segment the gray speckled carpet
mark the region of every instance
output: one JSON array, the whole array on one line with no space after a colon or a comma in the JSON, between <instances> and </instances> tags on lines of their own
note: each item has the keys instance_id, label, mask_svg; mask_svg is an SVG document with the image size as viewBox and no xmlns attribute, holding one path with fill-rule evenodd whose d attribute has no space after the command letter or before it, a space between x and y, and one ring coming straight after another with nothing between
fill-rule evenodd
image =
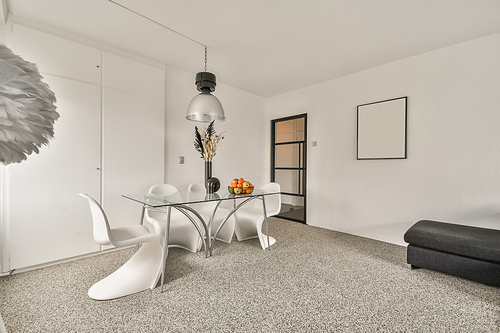
<instances>
[{"instance_id":1,"label":"gray speckled carpet","mask_svg":"<svg viewBox=\"0 0 500 333\"><path fill-rule=\"evenodd\" d=\"M263 251L257 240L239 242L235 240L230 244L216 242L213 257L205 258L202 252L194 254L183 250L171 249L167 263L166 290L161 294L157 288L110 301L94 301L86 295L90 286L116 269L132 255L134 249L125 249L50 267L0 278L0 312L8 332L295 332L498 332L500 323L500 289L423 269L411 270L406 263L406 251L404 247L273 218L270 222L270 232L277 240L271 251Z\"/></svg>"}]
</instances>

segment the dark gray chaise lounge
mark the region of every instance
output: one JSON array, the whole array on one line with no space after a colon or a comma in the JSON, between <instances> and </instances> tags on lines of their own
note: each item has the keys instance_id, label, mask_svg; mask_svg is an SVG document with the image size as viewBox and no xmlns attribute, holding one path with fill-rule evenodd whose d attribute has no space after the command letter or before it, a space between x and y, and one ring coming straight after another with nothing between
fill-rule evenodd
<instances>
[{"instance_id":1,"label":"dark gray chaise lounge","mask_svg":"<svg viewBox=\"0 0 500 333\"><path fill-rule=\"evenodd\" d=\"M408 229L404 236L405 242L409 243L407 250L407 262L414 268L425 268L457 276L490 285L500 287L500 230L483 228L426 220L421 220Z\"/></svg>"}]
</instances>

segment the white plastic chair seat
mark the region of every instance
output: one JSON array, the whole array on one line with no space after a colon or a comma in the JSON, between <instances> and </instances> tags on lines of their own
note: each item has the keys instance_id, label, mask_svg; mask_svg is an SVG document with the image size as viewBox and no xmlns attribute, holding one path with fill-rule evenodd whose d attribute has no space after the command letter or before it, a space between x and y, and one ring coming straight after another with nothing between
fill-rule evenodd
<instances>
[{"instance_id":1,"label":"white plastic chair seat","mask_svg":"<svg viewBox=\"0 0 500 333\"><path fill-rule=\"evenodd\" d=\"M238 241L242 241L254 238L258 238L260 242L262 249L265 249L272 245L276 242L275 238L269 236L269 245L268 242L268 236L262 232L262 227L265 220L263 206L261 200L254 200L254 205L247 207L243 207L237 210L234 215L236 219L235 232ZM265 196L266 210L266 216L269 217L278 214L281 208L281 194L271 195ZM262 186L261 189L267 192L280 192L281 190L279 183L269 183Z\"/></svg>"},{"instance_id":2,"label":"white plastic chair seat","mask_svg":"<svg viewBox=\"0 0 500 333\"><path fill-rule=\"evenodd\" d=\"M168 247L174 247L181 248L192 252L196 252L200 250L202 245L202 240L198 231L191 221L182 213L175 208L171 208L170 227L169 232ZM165 212L159 212L150 210L146 210L146 221L152 224L157 234L161 235L165 235L166 222L167 216ZM170 184L156 184L151 187L149 191L150 194L158 193L174 195L180 191L174 186ZM194 220L203 232L203 229L197 217L195 217L190 213Z\"/></svg>"},{"instance_id":3,"label":"white plastic chair seat","mask_svg":"<svg viewBox=\"0 0 500 333\"><path fill-rule=\"evenodd\" d=\"M93 299L98 300L108 300L126 296L149 289L153 289L157 284L161 271L163 256L162 245L152 242L146 242L139 249L127 262L114 272L93 285L88 291L88 296Z\"/></svg>"},{"instance_id":4,"label":"white plastic chair seat","mask_svg":"<svg viewBox=\"0 0 500 333\"><path fill-rule=\"evenodd\" d=\"M261 203L257 201L255 206L250 208L240 208L236 213L236 226L235 231L238 241L242 241L255 238L259 238L260 243L263 249L265 249L269 246L267 243L267 235L262 232L259 232L262 228L264 220ZM269 236L269 241L271 246L276 242L275 238Z\"/></svg>"},{"instance_id":5,"label":"white plastic chair seat","mask_svg":"<svg viewBox=\"0 0 500 333\"><path fill-rule=\"evenodd\" d=\"M142 225L129 225L131 226L119 227L111 229L111 236L113 239L113 245L117 247L123 247L143 243L150 242L154 242L161 243L162 239L161 234L152 234L146 226Z\"/></svg>"},{"instance_id":6,"label":"white plastic chair seat","mask_svg":"<svg viewBox=\"0 0 500 333\"><path fill-rule=\"evenodd\" d=\"M234 234L235 222L234 213L226 222L219 232L216 239L223 242L230 243L233 238ZM218 207L211 226L211 236L214 237L217 230L221 224L230 212L230 210L224 208ZM213 213L214 205L213 208L208 206L201 207L201 206L206 204L197 204L191 206L196 209L208 224ZM200 206L200 208L195 207Z\"/></svg>"},{"instance_id":7,"label":"white plastic chair seat","mask_svg":"<svg viewBox=\"0 0 500 333\"><path fill-rule=\"evenodd\" d=\"M87 199L91 210L93 222L93 233L95 241L99 244L120 247L143 244L127 262L113 273L96 283L89 289L88 293L89 297L98 300L107 300L125 296L142 291L146 289L153 289L156 285L161 274L165 256L165 252L163 249L164 237L158 234L149 232L148 227L141 225L132 225L114 228L110 228L106 214L98 202L94 199L86 194L80 193L79 195Z\"/></svg>"},{"instance_id":8,"label":"white plastic chair seat","mask_svg":"<svg viewBox=\"0 0 500 333\"><path fill-rule=\"evenodd\" d=\"M225 223L217 235L216 239L223 242L230 243L234 235L235 225L234 213ZM209 223L214 211L215 207L217 206L217 202L205 202L189 205L194 209L202 216L206 223ZM211 237L214 237L217 230L221 224L223 222L230 212L230 210L219 206L217 210L211 225ZM189 185L188 192L206 191L204 185L198 183L194 183Z\"/></svg>"},{"instance_id":9,"label":"white plastic chair seat","mask_svg":"<svg viewBox=\"0 0 500 333\"><path fill-rule=\"evenodd\" d=\"M168 246L171 247L181 248L192 252L196 252L200 250L202 246L202 240L197 230L185 215L181 213L174 208L171 209L171 214ZM163 235L165 234L166 220L166 213L160 213L164 215L163 219L148 217L147 221L153 225L156 233ZM193 217L196 222L198 217ZM203 229L200 224L201 231Z\"/></svg>"}]
</instances>

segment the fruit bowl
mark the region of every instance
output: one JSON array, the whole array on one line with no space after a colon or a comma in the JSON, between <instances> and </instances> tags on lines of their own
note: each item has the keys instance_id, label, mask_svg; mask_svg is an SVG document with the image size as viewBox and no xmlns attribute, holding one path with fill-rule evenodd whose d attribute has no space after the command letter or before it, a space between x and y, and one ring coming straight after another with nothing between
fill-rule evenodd
<instances>
[{"instance_id":1,"label":"fruit bowl","mask_svg":"<svg viewBox=\"0 0 500 333\"><path fill-rule=\"evenodd\" d=\"M254 186L249 187L244 189L243 187L234 187L228 186L228 192L231 194L250 194L253 192L254 188Z\"/></svg>"},{"instance_id":2,"label":"fruit bowl","mask_svg":"<svg viewBox=\"0 0 500 333\"><path fill-rule=\"evenodd\" d=\"M231 185L228 186L228 192L231 194L250 194L253 192L254 188L253 184L243 178L236 178L232 180Z\"/></svg>"}]
</instances>

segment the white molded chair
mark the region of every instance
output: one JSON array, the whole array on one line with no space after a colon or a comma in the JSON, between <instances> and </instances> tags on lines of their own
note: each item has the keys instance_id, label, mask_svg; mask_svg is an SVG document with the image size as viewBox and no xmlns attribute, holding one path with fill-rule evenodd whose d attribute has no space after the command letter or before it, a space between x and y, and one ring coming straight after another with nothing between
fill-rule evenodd
<instances>
[{"instance_id":1,"label":"white molded chair","mask_svg":"<svg viewBox=\"0 0 500 333\"><path fill-rule=\"evenodd\" d=\"M234 234L235 222L234 213L225 223L217 235L216 239L230 244ZM218 202L214 201L215 202L206 202L189 205L194 209L200 213L207 224L208 224L216 206L217 206ZM219 206L212 222L211 229L211 237L215 236L216 231L227 216L230 212L230 210L223 208ZM194 183L189 185L188 192L198 192L202 191L205 192L206 190L203 184Z\"/></svg>"},{"instance_id":2,"label":"white molded chair","mask_svg":"<svg viewBox=\"0 0 500 333\"><path fill-rule=\"evenodd\" d=\"M171 209L171 213L169 234L168 247L178 247L195 253L201 249L202 240L198 231L191 221L182 213L175 209ZM161 212L154 211L146 209L145 219L153 225L157 234L164 235L166 224L166 214ZM178 188L170 184L155 184L149 190L149 194L175 195L179 192ZM204 230L200 223L196 217L192 217L198 224L200 230Z\"/></svg>"},{"instance_id":3,"label":"white molded chair","mask_svg":"<svg viewBox=\"0 0 500 333\"><path fill-rule=\"evenodd\" d=\"M148 289L153 289L156 285L160 276L162 269L164 255L163 246L163 236L155 233L151 233L147 227L143 225L131 225L122 227L112 228L111 229L106 215L100 204L87 194L80 193L79 195L87 199L90 206L93 222L93 233L95 241L99 244L104 245L112 245L116 247L124 247L134 245L143 244L126 263L110 275L96 283L89 289L88 293L89 297L98 300L107 300L129 295L135 293Z\"/></svg>"},{"instance_id":4,"label":"white molded chair","mask_svg":"<svg viewBox=\"0 0 500 333\"><path fill-rule=\"evenodd\" d=\"M260 200L254 200L253 206L249 207L242 207L235 212L236 221L235 232L238 241L246 240L258 237L261 245L264 250L268 247L268 240L267 235L262 232L262 227L264 220L264 213L262 203ZM269 195L265 196L265 200L267 216L268 217L278 214L281 208L281 194L277 194L275 195ZM281 190L279 183L269 183L262 186L261 189L267 192L280 192ZM272 237L269 237L270 246L274 244L276 240Z\"/></svg>"}]
</instances>

